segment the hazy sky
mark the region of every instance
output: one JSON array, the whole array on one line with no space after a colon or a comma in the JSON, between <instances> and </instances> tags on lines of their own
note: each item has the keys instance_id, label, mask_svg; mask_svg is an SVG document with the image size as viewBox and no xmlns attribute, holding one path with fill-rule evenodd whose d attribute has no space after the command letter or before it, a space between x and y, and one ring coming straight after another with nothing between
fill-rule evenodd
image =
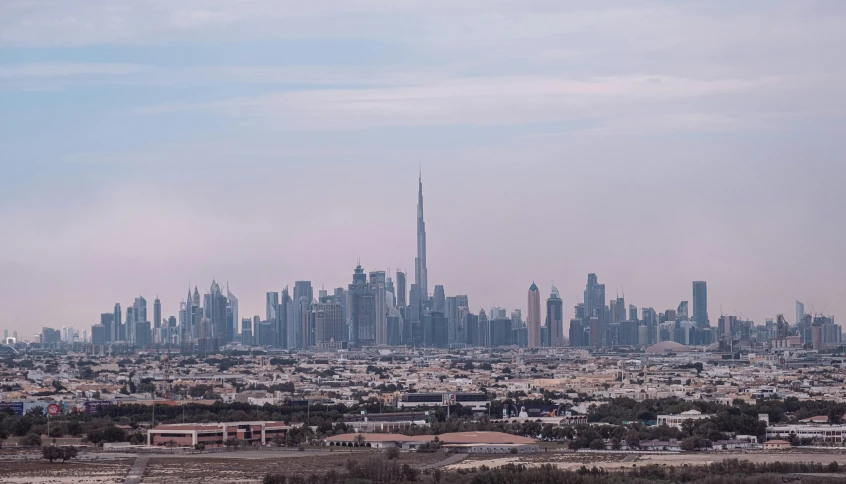
<instances>
[{"instance_id":1,"label":"hazy sky","mask_svg":"<svg viewBox=\"0 0 846 484\"><path fill-rule=\"evenodd\" d=\"M0 327L32 335L43 326L89 328L118 301L127 306L137 294L161 296L165 316L175 314L189 284L207 288L214 276L241 300L241 316L264 313L264 293L306 278L329 289L350 283L357 256L366 270L406 268L413 279L418 164L422 164L425 189L430 288L443 283L447 294L467 293L472 307L526 308L527 287L536 280L545 298L554 279L567 306L580 300L588 272L596 272L611 296L624 287L627 303L664 310L691 298L691 280L707 280L712 325L721 313L742 314L760 323L782 311L792 323L796 298L838 317L846 310L846 207L843 190L846 179L846 1L617 1L341 0L335 1L219 0L1 0L0 5Z\"/></svg>"}]
</instances>

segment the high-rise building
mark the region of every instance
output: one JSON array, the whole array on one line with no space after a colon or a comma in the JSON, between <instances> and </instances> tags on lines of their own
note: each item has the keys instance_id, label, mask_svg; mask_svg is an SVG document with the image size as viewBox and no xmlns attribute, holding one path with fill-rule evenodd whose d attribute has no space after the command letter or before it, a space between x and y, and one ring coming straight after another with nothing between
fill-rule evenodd
<instances>
[{"instance_id":1,"label":"high-rise building","mask_svg":"<svg viewBox=\"0 0 846 484\"><path fill-rule=\"evenodd\" d=\"M298 323L294 325L295 335L288 334L289 339L293 336L297 348L303 348L303 341L308 341L310 338L308 334L310 323L310 310L313 299L313 289L310 281L295 281L295 285L293 295L293 305L295 313L295 321Z\"/></svg>"},{"instance_id":2,"label":"high-rise building","mask_svg":"<svg viewBox=\"0 0 846 484\"><path fill-rule=\"evenodd\" d=\"M528 331L528 348L537 348L541 346L541 326L540 303L540 293L534 281L528 290L528 309L526 322Z\"/></svg>"},{"instance_id":3,"label":"high-rise building","mask_svg":"<svg viewBox=\"0 0 846 484\"><path fill-rule=\"evenodd\" d=\"M429 296L428 289L426 251L426 236L423 204L422 171L419 178L419 184L417 214L417 256L415 259L415 281L420 301L427 301Z\"/></svg>"},{"instance_id":4,"label":"high-rise building","mask_svg":"<svg viewBox=\"0 0 846 484\"><path fill-rule=\"evenodd\" d=\"M320 348L329 348L346 340L346 336L344 332L343 309L340 302L334 301L331 302L319 303L313 306L315 333L315 347Z\"/></svg>"},{"instance_id":5,"label":"high-rise building","mask_svg":"<svg viewBox=\"0 0 846 484\"><path fill-rule=\"evenodd\" d=\"M550 297L547 299L546 310L546 324L549 335L550 347L562 347L564 343L563 308L563 302L556 287L552 285Z\"/></svg>"},{"instance_id":6,"label":"high-rise building","mask_svg":"<svg viewBox=\"0 0 846 484\"><path fill-rule=\"evenodd\" d=\"M433 302L433 311L443 313L445 309L445 293L443 285L434 285Z\"/></svg>"},{"instance_id":7,"label":"high-rise building","mask_svg":"<svg viewBox=\"0 0 846 484\"><path fill-rule=\"evenodd\" d=\"M251 346L254 344L252 330L252 318L243 318L241 321L241 344L247 346Z\"/></svg>"},{"instance_id":8,"label":"high-rise building","mask_svg":"<svg viewBox=\"0 0 846 484\"><path fill-rule=\"evenodd\" d=\"M227 281L226 288L226 297L228 301L228 304L231 309L233 325L233 338L234 340L234 335L238 333L237 328L237 322L241 320L239 312L239 303L238 299L230 290Z\"/></svg>"},{"instance_id":9,"label":"high-rise building","mask_svg":"<svg viewBox=\"0 0 846 484\"><path fill-rule=\"evenodd\" d=\"M606 304L605 284L599 284L596 274L590 273L588 276L584 297L583 307L579 312L584 324L582 325L590 330L589 341L586 345L600 347L605 345L606 325L611 323L612 316L609 308ZM596 321L592 321L595 317Z\"/></svg>"},{"instance_id":10,"label":"high-rise building","mask_svg":"<svg viewBox=\"0 0 846 484\"><path fill-rule=\"evenodd\" d=\"M693 281L693 314L692 319L699 328L709 327L710 323L708 315L707 285L705 281Z\"/></svg>"},{"instance_id":11,"label":"high-rise building","mask_svg":"<svg viewBox=\"0 0 846 484\"><path fill-rule=\"evenodd\" d=\"M134 325L134 334L135 338L134 343L136 347L140 348L144 348L148 347L152 344L151 333L151 326L149 321L137 321Z\"/></svg>"},{"instance_id":12,"label":"high-rise building","mask_svg":"<svg viewBox=\"0 0 846 484\"><path fill-rule=\"evenodd\" d=\"M628 320L633 321L637 321L639 320L638 315L638 310L636 306L634 305L629 305L629 313Z\"/></svg>"},{"instance_id":13,"label":"high-rise building","mask_svg":"<svg viewBox=\"0 0 846 484\"><path fill-rule=\"evenodd\" d=\"M503 319L507 317L507 312L505 308L497 307L490 307L488 314L489 319L493 320L494 319Z\"/></svg>"},{"instance_id":14,"label":"high-rise building","mask_svg":"<svg viewBox=\"0 0 846 484\"><path fill-rule=\"evenodd\" d=\"M125 336L125 331L123 327L122 314L120 303L116 303L114 309L114 317L113 324L112 328L111 341L120 341L124 340Z\"/></svg>"},{"instance_id":15,"label":"high-rise building","mask_svg":"<svg viewBox=\"0 0 846 484\"><path fill-rule=\"evenodd\" d=\"M489 320L485 311L481 309L478 316L478 328L477 332L478 340L478 346L483 347L490 347L490 331Z\"/></svg>"},{"instance_id":16,"label":"high-rise building","mask_svg":"<svg viewBox=\"0 0 846 484\"><path fill-rule=\"evenodd\" d=\"M626 306L625 301L623 297L617 297L615 301L615 308L612 314L612 322L618 323L627 320L626 310Z\"/></svg>"},{"instance_id":17,"label":"high-rise building","mask_svg":"<svg viewBox=\"0 0 846 484\"><path fill-rule=\"evenodd\" d=\"M231 322L227 320L227 312L228 300L222 293L221 289L218 283L214 279L209 289L209 293L205 295L205 304L203 310L205 317L209 319L211 329L211 333L206 336L216 340L218 345L222 345L228 343L232 335L231 327L227 332L227 327Z\"/></svg>"},{"instance_id":18,"label":"high-rise building","mask_svg":"<svg viewBox=\"0 0 846 484\"><path fill-rule=\"evenodd\" d=\"M740 327L737 316L728 316L722 315L718 321L718 337L730 342L733 340Z\"/></svg>"},{"instance_id":19,"label":"high-rise building","mask_svg":"<svg viewBox=\"0 0 846 484\"><path fill-rule=\"evenodd\" d=\"M478 332L479 324L479 317L476 315L470 312L468 308L463 308L466 311L463 323L463 329L465 338L465 343L470 346L475 346L479 345L479 336Z\"/></svg>"},{"instance_id":20,"label":"high-rise building","mask_svg":"<svg viewBox=\"0 0 846 484\"><path fill-rule=\"evenodd\" d=\"M396 305L399 307L403 307L407 306L407 297L406 274L398 270L396 273L396 296L397 300Z\"/></svg>"},{"instance_id":21,"label":"high-rise building","mask_svg":"<svg viewBox=\"0 0 846 484\"><path fill-rule=\"evenodd\" d=\"M146 299L140 295L139 297L135 299L133 306L133 322L140 322L147 321L147 312Z\"/></svg>"},{"instance_id":22,"label":"high-rise building","mask_svg":"<svg viewBox=\"0 0 846 484\"><path fill-rule=\"evenodd\" d=\"M399 310L397 307L391 307L387 319L387 329L388 345L397 346L402 344L402 335L403 319Z\"/></svg>"},{"instance_id":23,"label":"high-rise building","mask_svg":"<svg viewBox=\"0 0 846 484\"><path fill-rule=\"evenodd\" d=\"M652 345L658 342L658 331L659 319L657 313L653 307L644 307L642 310L642 320L647 332L647 341L644 345Z\"/></svg>"},{"instance_id":24,"label":"high-rise building","mask_svg":"<svg viewBox=\"0 0 846 484\"><path fill-rule=\"evenodd\" d=\"M456 343L456 332L458 321L459 310L458 309L456 297L452 296L445 298L445 315L447 323L447 339L449 345Z\"/></svg>"},{"instance_id":25,"label":"high-rise building","mask_svg":"<svg viewBox=\"0 0 846 484\"><path fill-rule=\"evenodd\" d=\"M455 301L457 313L457 317L454 330L455 332L453 343L463 343L468 344L466 332L467 331L466 318L470 312L468 295L455 295Z\"/></svg>"},{"instance_id":26,"label":"high-rise building","mask_svg":"<svg viewBox=\"0 0 846 484\"><path fill-rule=\"evenodd\" d=\"M512 323L512 329L520 329L524 327L522 319L522 312L519 308L512 311L510 316Z\"/></svg>"},{"instance_id":27,"label":"high-rise building","mask_svg":"<svg viewBox=\"0 0 846 484\"><path fill-rule=\"evenodd\" d=\"M292 348L292 342L288 335L294 333L292 317L293 309L292 299L289 293L287 285L281 292L280 304L277 308L277 330L276 334L279 348Z\"/></svg>"},{"instance_id":28,"label":"high-rise building","mask_svg":"<svg viewBox=\"0 0 846 484\"><path fill-rule=\"evenodd\" d=\"M162 324L161 302L157 295L154 301L154 311L153 328L160 328Z\"/></svg>"},{"instance_id":29,"label":"high-rise building","mask_svg":"<svg viewBox=\"0 0 846 484\"><path fill-rule=\"evenodd\" d=\"M800 324L805 318L805 310L804 305L801 301L796 301L795 305L796 311L796 320L795 324Z\"/></svg>"},{"instance_id":30,"label":"high-rise building","mask_svg":"<svg viewBox=\"0 0 846 484\"><path fill-rule=\"evenodd\" d=\"M376 336L376 330L375 325L376 321L374 295L371 287L367 282L367 277L359 263L355 269L352 283L348 287L348 294L350 310L350 339L351 343L358 346L371 345L375 344Z\"/></svg>"},{"instance_id":31,"label":"high-rise building","mask_svg":"<svg viewBox=\"0 0 846 484\"><path fill-rule=\"evenodd\" d=\"M277 314L279 302L278 293L274 291L275 292L266 292L266 321L273 321L275 325L277 318Z\"/></svg>"},{"instance_id":32,"label":"high-rise building","mask_svg":"<svg viewBox=\"0 0 846 484\"><path fill-rule=\"evenodd\" d=\"M513 344L515 344L512 339L513 332L510 318L502 318L498 319L491 319L489 325L490 336L489 338L491 347L507 346Z\"/></svg>"},{"instance_id":33,"label":"high-rise building","mask_svg":"<svg viewBox=\"0 0 846 484\"><path fill-rule=\"evenodd\" d=\"M100 325L102 326L103 336L103 344L105 344L112 341L113 328L114 324L114 319L115 315L112 313L102 313L100 320ZM8 338L8 330L4 330L4 343ZM92 328L92 338L94 333Z\"/></svg>"},{"instance_id":34,"label":"high-rise building","mask_svg":"<svg viewBox=\"0 0 846 484\"><path fill-rule=\"evenodd\" d=\"M421 298L421 294L417 285L418 284L411 284L408 314L411 321L420 321L423 311L424 302Z\"/></svg>"},{"instance_id":35,"label":"high-rise building","mask_svg":"<svg viewBox=\"0 0 846 484\"><path fill-rule=\"evenodd\" d=\"M135 323L147 321L147 312L146 299L141 296L135 299L132 308L132 318L129 318L129 313L127 310L127 327L131 332L129 338L131 342L137 344L135 331L137 327Z\"/></svg>"},{"instance_id":36,"label":"high-rise building","mask_svg":"<svg viewBox=\"0 0 846 484\"><path fill-rule=\"evenodd\" d=\"M589 320L591 317L604 318L605 298L605 284L599 284L596 274L590 273L588 277L584 298L585 312L584 318Z\"/></svg>"},{"instance_id":37,"label":"high-rise building","mask_svg":"<svg viewBox=\"0 0 846 484\"><path fill-rule=\"evenodd\" d=\"M677 321L688 321L689 319L688 301L681 301L678 307L677 312Z\"/></svg>"},{"instance_id":38,"label":"high-rise building","mask_svg":"<svg viewBox=\"0 0 846 484\"><path fill-rule=\"evenodd\" d=\"M369 273L370 287L373 295L374 309L375 344L380 345L387 345L387 314L388 308L386 298L386 275L385 271L374 271Z\"/></svg>"}]
</instances>

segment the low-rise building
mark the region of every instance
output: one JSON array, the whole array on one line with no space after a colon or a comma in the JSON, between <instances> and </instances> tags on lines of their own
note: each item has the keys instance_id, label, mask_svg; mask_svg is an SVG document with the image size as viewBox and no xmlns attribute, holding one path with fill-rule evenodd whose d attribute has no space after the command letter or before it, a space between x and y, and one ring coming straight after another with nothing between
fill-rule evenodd
<instances>
[{"instance_id":1,"label":"low-rise building","mask_svg":"<svg viewBox=\"0 0 846 484\"><path fill-rule=\"evenodd\" d=\"M769 440L763 444L765 450L783 450L788 449L792 446L788 441L782 440Z\"/></svg>"},{"instance_id":2,"label":"low-rise building","mask_svg":"<svg viewBox=\"0 0 846 484\"><path fill-rule=\"evenodd\" d=\"M160 425L147 431L147 444L151 446L168 446L187 447L202 444L206 447L221 447L226 441L237 440L252 445L257 444L264 445L279 437L285 437L290 427L281 422L247 421L243 422L233 422L198 424L176 424Z\"/></svg>"},{"instance_id":3,"label":"low-rise building","mask_svg":"<svg viewBox=\"0 0 846 484\"><path fill-rule=\"evenodd\" d=\"M481 432L461 432L441 434L437 436L429 435L409 436L397 434L363 433L356 433L344 434L326 438L325 441L327 446L385 448L396 447L405 450L414 451L425 445L430 445L437 438L443 449L459 451L463 453L510 453L515 447L519 453L530 453L539 451L539 446L536 440L529 438L498 432L479 431Z\"/></svg>"},{"instance_id":4,"label":"low-rise building","mask_svg":"<svg viewBox=\"0 0 846 484\"><path fill-rule=\"evenodd\" d=\"M794 435L800 439L810 439L816 442L843 445L846 432L846 425L832 425L810 424L808 425L778 425L767 427L766 432L766 436L767 440L780 439Z\"/></svg>"},{"instance_id":5,"label":"low-rise building","mask_svg":"<svg viewBox=\"0 0 846 484\"><path fill-rule=\"evenodd\" d=\"M677 415L657 415L657 425L665 425L681 429L684 422L694 420L708 419L714 416L713 415L703 414L696 410L689 410Z\"/></svg>"}]
</instances>

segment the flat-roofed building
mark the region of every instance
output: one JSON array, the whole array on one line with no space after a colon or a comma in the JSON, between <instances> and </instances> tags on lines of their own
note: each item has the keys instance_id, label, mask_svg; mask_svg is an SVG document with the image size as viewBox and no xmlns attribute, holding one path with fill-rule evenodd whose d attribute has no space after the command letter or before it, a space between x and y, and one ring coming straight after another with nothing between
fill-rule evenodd
<instances>
[{"instance_id":1,"label":"flat-roofed building","mask_svg":"<svg viewBox=\"0 0 846 484\"><path fill-rule=\"evenodd\" d=\"M694 410L689 410L677 415L658 415L657 420L657 425L665 425L681 429L684 422L691 420L710 419L713 415L702 414L701 412Z\"/></svg>"},{"instance_id":2,"label":"flat-roofed building","mask_svg":"<svg viewBox=\"0 0 846 484\"><path fill-rule=\"evenodd\" d=\"M147 431L147 444L151 446L166 446L171 445L179 447L190 447L201 443L206 447L222 447L226 441L237 440L254 445L263 445L273 441L277 436L285 437L291 427L281 422L246 421L242 422L207 423L203 424L176 424L160 425Z\"/></svg>"},{"instance_id":3,"label":"flat-roofed building","mask_svg":"<svg viewBox=\"0 0 846 484\"><path fill-rule=\"evenodd\" d=\"M787 438L791 435L795 435L798 439L811 439L816 442L843 444L846 433L846 425L832 425L811 424L807 425L775 425L766 428L766 437L767 441Z\"/></svg>"},{"instance_id":4,"label":"flat-roofed building","mask_svg":"<svg viewBox=\"0 0 846 484\"><path fill-rule=\"evenodd\" d=\"M534 439L498 432L479 431L481 432L459 432L442 434L438 436L441 446L446 449L451 449L464 453L510 453L512 448L516 448L519 453L539 452L538 442ZM364 433L351 433L325 438L327 446L385 448L393 447L413 451L424 445L434 441L435 435L408 436L399 434Z\"/></svg>"}]
</instances>

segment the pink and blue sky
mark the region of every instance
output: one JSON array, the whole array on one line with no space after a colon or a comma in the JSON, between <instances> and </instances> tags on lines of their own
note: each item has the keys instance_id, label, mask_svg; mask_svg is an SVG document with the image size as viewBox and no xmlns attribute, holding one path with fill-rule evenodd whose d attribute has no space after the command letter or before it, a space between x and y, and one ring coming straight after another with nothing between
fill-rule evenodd
<instances>
[{"instance_id":1,"label":"pink and blue sky","mask_svg":"<svg viewBox=\"0 0 846 484\"><path fill-rule=\"evenodd\" d=\"M664 310L691 298L691 280L708 280L711 323L723 312L763 321L783 311L792 322L797 298L838 317L846 307L846 204L843 200L846 138L846 4L839 1L617 1L510 0L418 1L358 0L299 2L275 0L5 0L0 3L0 327L33 335L43 326L87 328L119 301L124 307L140 292L150 301L160 294L165 316L174 314L189 285L228 281L241 302L241 315L264 314L264 293L306 278L329 289L349 283L358 256L366 270L406 268L413 280L417 170L422 163L425 188L430 287L443 283L447 294L467 293L472 307L525 308L527 287L535 280L546 295L553 280L568 305L577 303L589 272L596 272L611 296L621 286L629 303Z\"/></svg>"}]
</instances>

